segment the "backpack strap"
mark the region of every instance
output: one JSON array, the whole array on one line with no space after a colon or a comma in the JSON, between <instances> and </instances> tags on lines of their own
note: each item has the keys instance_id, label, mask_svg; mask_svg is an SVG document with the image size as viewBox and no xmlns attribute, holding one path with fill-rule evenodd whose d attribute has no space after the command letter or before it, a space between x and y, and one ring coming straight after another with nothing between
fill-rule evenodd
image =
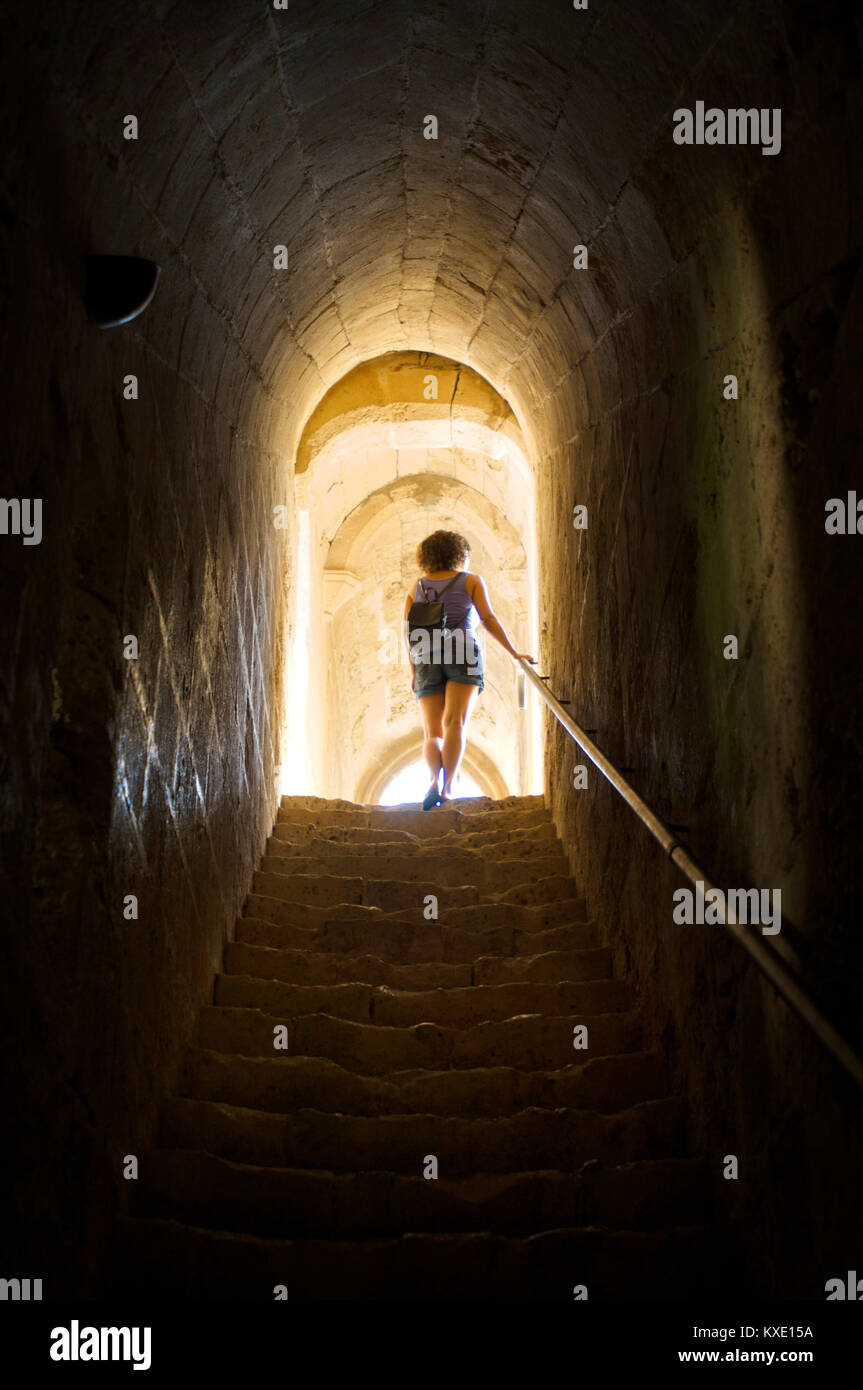
<instances>
[{"instance_id":1,"label":"backpack strap","mask_svg":"<svg viewBox=\"0 0 863 1390\"><path fill-rule=\"evenodd\" d=\"M450 586L463 572L459 571L446 583L436 596L435 601L439 601L442 596ZM427 599L426 589L422 578L419 578L419 583L425 598Z\"/></svg>"}]
</instances>

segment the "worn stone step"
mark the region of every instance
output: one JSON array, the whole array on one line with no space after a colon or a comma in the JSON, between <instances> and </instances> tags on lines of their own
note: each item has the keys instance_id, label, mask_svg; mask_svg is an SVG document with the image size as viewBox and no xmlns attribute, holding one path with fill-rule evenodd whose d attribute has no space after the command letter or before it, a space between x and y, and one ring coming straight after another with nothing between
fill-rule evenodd
<instances>
[{"instance_id":1,"label":"worn stone step","mask_svg":"<svg viewBox=\"0 0 863 1390\"><path fill-rule=\"evenodd\" d=\"M241 1164L201 1151L171 1149L150 1151L142 1157L135 1193L138 1214L178 1220L191 1225L289 1239L339 1238L357 1240L399 1236L406 1232L457 1232L482 1231L524 1236L559 1226L643 1230L700 1224L709 1216L710 1201L705 1162L682 1159L643 1161L616 1166L589 1164L578 1172L551 1170L429 1180L422 1176L407 1177L384 1170L345 1174L331 1171Z\"/></svg>"},{"instance_id":2,"label":"worn stone step","mask_svg":"<svg viewBox=\"0 0 863 1390\"><path fill-rule=\"evenodd\" d=\"M277 812L278 818L300 822L306 817L332 817L335 823L355 824L361 821L366 826L399 827L404 820L428 820L433 813L423 811L420 803L405 803L389 807L322 798L285 796L281 799ZM475 815L484 824L499 822L519 816L538 814L550 820L549 813L543 804L523 804L517 799L495 802L485 798L464 798L433 809L439 814L434 818L457 818L461 821Z\"/></svg>"},{"instance_id":3,"label":"worn stone step","mask_svg":"<svg viewBox=\"0 0 863 1390\"><path fill-rule=\"evenodd\" d=\"M475 831L481 827L477 810L440 806L427 813L420 808L372 808L364 810L334 809L327 807L306 808L294 807L286 808L282 805L277 814L278 823L361 829L375 829L407 831L420 837L440 835L449 831ZM551 824L549 812L543 807L527 809L513 808L481 811L483 830L516 830Z\"/></svg>"},{"instance_id":4,"label":"worn stone step","mask_svg":"<svg viewBox=\"0 0 863 1390\"><path fill-rule=\"evenodd\" d=\"M605 965L607 947L589 951L554 950L510 957L500 956L488 956L477 959L473 967L472 983L478 985L500 984L520 980L527 982L550 982L602 977L610 971L610 951L608 970ZM589 976L585 974L586 969L596 973Z\"/></svg>"},{"instance_id":5,"label":"worn stone step","mask_svg":"<svg viewBox=\"0 0 863 1390\"><path fill-rule=\"evenodd\" d=\"M587 1109L610 1114L645 1101L665 1098L669 1092L665 1065L656 1053L639 1052L570 1063L560 1069L527 1071L501 1066L450 1070L408 1069L381 1076L362 1076L326 1058L285 1056L279 1058L247 1057L194 1048L187 1055L179 1088L180 1096L284 1114L305 1106L331 1112L368 1115L419 1112L439 1115L490 1116L510 1115L531 1107Z\"/></svg>"},{"instance_id":6,"label":"worn stone step","mask_svg":"<svg viewBox=\"0 0 863 1390\"><path fill-rule=\"evenodd\" d=\"M449 887L427 882L404 882L397 880L378 880L318 873L302 875L279 871L257 871L253 878L253 892L302 904L315 904L321 906L353 903L381 908L386 911L409 910L421 917L428 895L435 896L442 907L457 908L479 902L481 894L478 888L472 885Z\"/></svg>"},{"instance_id":7,"label":"worn stone step","mask_svg":"<svg viewBox=\"0 0 863 1390\"><path fill-rule=\"evenodd\" d=\"M372 850L403 852L408 849L419 855L434 854L455 849L470 851L494 849L496 857L529 856L535 853L555 853L564 851L551 820L524 829L446 830L436 835L425 834L421 836L394 827L379 829L334 826L319 828L313 824L300 825L287 821L277 821L272 832L272 840L298 853L362 853Z\"/></svg>"},{"instance_id":8,"label":"worn stone step","mask_svg":"<svg viewBox=\"0 0 863 1390\"><path fill-rule=\"evenodd\" d=\"M477 851L448 851L437 854L372 854L301 856L287 852L278 840L271 839L260 864L260 872L297 875L361 877L365 880L384 880L414 883L432 882L439 887L457 888L467 884L498 893L518 885L556 877L569 878L569 864L562 854L503 859L489 858Z\"/></svg>"},{"instance_id":9,"label":"worn stone step","mask_svg":"<svg viewBox=\"0 0 863 1390\"><path fill-rule=\"evenodd\" d=\"M447 830L474 832L479 830L522 829L544 824L552 823L550 814L541 797L505 798L498 801L487 798L464 798L448 805L441 805L425 813L417 803L391 807L369 807L369 824L371 828L405 828L422 837L439 834Z\"/></svg>"},{"instance_id":10,"label":"worn stone step","mask_svg":"<svg viewBox=\"0 0 863 1390\"><path fill-rule=\"evenodd\" d=\"M219 1007L257 1009L279 1017L321 1013L351 1021L400 1028L431 1022L451 1028L462 1028L482 1022L499 1021L526 1014L558 1017L569 1014L605 1014L632 1009L631 989L624 980L606 979L587 982L537 983L438 989L431 991L396 991L387 987L350 983L333 986L298 986L271 978L259 978L244 974L221 974L216 976L214 1002Z\"/></svg>"},{"instance_id":11,"label":"worn stone step","mask_svg":"<svg viewBox=\"0 0 863 1390\"><path fill-rule=\"evenodd\" d=\"M562 875L545 876L533 882L515 884L496 891L489 887L478 887L473 883L460 886L447 886L429 878L410 881L317 873L297 874L270 860L270 869L256 872L253 879L253 892L291 902L318 905L355 904L378 907L386 911L412 911L421 917L426 909L428 898L435 897L439 910L458 909L483 901L499 904L538 905L578 897L577 886L571 878Z\"/></svg>"},{"instance_id":12,"label":"worn stone step","mask_svg":"<svg viewBox=\"0 0 863 1390\"><path fill-rule=\"evenodd\" d=\"M495 893L490 893L488 889L481 889L480 901L493 901L497 904L531 906L550 906L561 901L579 899L578 885L575 880L567 874L544 876L536 881L517 884Z\"/></svg>"},{"instance_id":13,"label":"worn stone step","mask_svg":"<svg viewBox=\"0 0 863 1390\"><path fill-rule=\"evenodd\" d=\"M520 905L516 904L484 903L450 906L439 903L438 919L426 919L424 913L419 914L423 925L459 928L475 931L504 924L532 931L544 930L557 926L587 920L584 901L577 897L562 897L550 903ZM418 921L415 907L409 912L399 909L385 911L380 908L356 903L325 905L292 902L261 894L252 893L247 897L243 915L280 925L312 929L334 921L349 921L375 923Z\"/></svg>"},{"instance_id":14,"label":"worn stone step","mask_svg":"<svg viewBox=\"0 0 863 1390\"><path fill-rule=\"evenodd\" d=\"M288 1052L298 1056L326 1056L359 1073L378 1075L415 1066L436 1069L510 1064L524 1070L556 1068L573 1060L575 1027L585 1025L590 1056L634 1052L641 1046L641 1021L635 1013L571 1014L558 1017L527 1015L458 1029L427 1022L399 1028L356 1023L324 1014L305 1015L271 1014L253 1008L225 1008L214 1005L201 1009L197 1045L223 1052L239 1052L247 1056L273 1056L279 1027L287 1027Z\"/></svg>"},{"instance_id":15,"label":"worn stone step","mask_svg":"<svg viewBox=\"0 0 863 1390\"><path fill-rule=\"evenodd\" d=\"M374 955L313 952L295 949L270 950L265 966L251 954L270 949L233 942L225 950L226 969L231 973L258 974L264 968L268 977L299 985L362 983L407 990L503 984L516 981L553 983L608 978L611 973L611 954L608 948L545 952L533 955L479 957L472 963L421 962L399 966Z\"/></svg>"},{"instance_id":16,"label":"worn stone step","mask_svg":"<svg viewBox=\"0 0 863 1390\"><path fill-rule=\"evenodd\" d=\"M311 794L286 794L281 797L279 805L280 810L297 809L355 811L379 813L385 816L399 815L405 812L412 813L416 808L416 803L409 802L387 807L383 807L376 803L360 803L344 799L323 797ZM545 809L545 798L539 794L513 794L499 799L486 796L460 798L450 805L454 808L461 808L465 814L479 814L485 819L502 811Z\"/></svg>"},{"instance_id":17,"label":"worn stone step","mask_svg":"<svg viewBox=\"0 0 863 1390\"><path fill-rule=\"evenodd\" d=\"M333 1114L315 1109L300 1109L285 1115L172 1096L162 1105L160 1147L203 1150L237 1162L264 1166L317 1168L354 1173L371 1169L421 1177L427 1155L436 1156L440 1178L471 1177L481 1173L531 1172L552 1167L574 1171L590 1160L611 1164L685 1156L685 1105L678 1097L648 1101L612 1115L567 1109L530 1108L510 1117L466 1117L419 1113L366 1116Z\"/></svg>"},{"instance_id":18,"label":"worn stone step","mask_svg":"<svg viewBox=\"0 0 863 1390\"><path fill-rule=\"evenodd\" d=\"M487 928L481 931L467 931L430 922L406 922L402 919L366 923L347 920L330 922L314 931L296 927L279 927L247 917L237 922L237 941L226 948L225 970L234 973L235 945L244 945L345 954L372 954L394 963L431 962L470 963L482 956L513 956L536 954L548 950L590 950L596 931L581 923L551 928L547 931L528 932L512 927ZM258 969L240 971L258 975Z\"/></svg>"},{"instance_id":19,"label":"worn stone step","mask_svg":"<svg viewBox=\"0 0 863 1390\"><path fill-rule=\"evenodd\" d=\"M171 1221L123 1218L118 1227L116 1260L111 1292L121 1296L273 1302L274 1287L286 1287L289 1299L360 1299L441 1300L464 1299L560 1300L572 1307L574 1285L584 1285L591 1301L719 1299L735 1284L735 1270L723 1241L712 1229L702 1226L639 1232L613 1231L600 1228L552 1230L524 1238L485 1233L415 1234L375 1241L289 1241L206 1230Z\"/></svg>"}]
</instances>

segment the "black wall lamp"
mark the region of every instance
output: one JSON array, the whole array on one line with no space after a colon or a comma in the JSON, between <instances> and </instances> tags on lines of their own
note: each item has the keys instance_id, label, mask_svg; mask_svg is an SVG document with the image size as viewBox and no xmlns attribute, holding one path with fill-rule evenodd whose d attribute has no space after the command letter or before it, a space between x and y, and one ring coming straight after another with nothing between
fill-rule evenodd
<instances>
[{"instance_id":1,"label":"black wall lamp","mask_svg":"<svg viewBox=\"0 0 863 1390\"><path fill-rule=\"evenodd\" d=\"M150 260L133 256L89 254L85 256L86 279L85 304L89 320L102 327L111 327L130 322L146 309L153 298L162 267Z\"/></svg>"}]
</instances>

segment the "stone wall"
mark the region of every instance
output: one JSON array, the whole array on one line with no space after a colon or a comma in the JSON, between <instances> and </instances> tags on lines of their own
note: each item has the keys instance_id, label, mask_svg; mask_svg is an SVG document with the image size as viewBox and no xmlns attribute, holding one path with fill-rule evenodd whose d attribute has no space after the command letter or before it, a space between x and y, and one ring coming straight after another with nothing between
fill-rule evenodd
<instances>
[{"instance_id":1,"label":"stone wall","mask_svg":"<svg viewBox=\"0 0 863 1390\"><path fill-rule=\"evenodd\" d=\"M731 31L711 53L711 90L733 106L757 90L759 106L785 108L785 147L777 160L744 150L656 149L599 234L592 251L599 275L628 307L586 351L556 415L565 423L574 397L580 401L576 431L561 429L540 470L540 535L551 538L541 555L546 667L553 690L572 697L575 715L661 817L687 827L682 838L721 886L781 888L784 928L771 943L801 974L831 1018L860 1046L858 984L863 957L854 904L860 900L859 812L860 562L854 538L825 535L825 502L855 486L852 461L859 441L859 409L850 373L860 335L859 224L822 215L859 198L842 133L847 110L860 100L860 75L854 36L798 5L812 28L766 27L763 60L741 80L739 32ZM616 948L620 968L633 967L652 1034L691 1100L694 1144L713 1158L718 1202L730 1206L741 1224L753 1288L819 1299L827 1278L854 1265L847 1230L859 1208L855 1176L863 1151L857 1091L718 927L674 925L672 893L683 881L597 772L584 792L572 788L575 748L556 725L547 728L551 804L593 911ZM631 263L641 230L638 196L649 196L669 253L645 275ZM741 1162L738 1182L720 1179L722 1157L733 1152ZM685 83L681 106L709 92L695 75ZM573 504L589 506L588 531L571 526ZM815 92L806 76L814 57L825 84ZM728 373L739 377L739 400L722 395ZM727 633L739 638L738 660L722 655Z\"/></svg>"},{"instance_id":2,"label":"stone wall","mask_svg":"<svg viewBox=\"0 0 863 1390\"><path fill-rule=\"evenodd\" d=\"M6 191L2 252L10 294L4 325L15 344L4 379L9 440L4 455L3 497L42 498L43 538L39 547L2 537L2 671L4 968L2 978L3 1051L15 1074L4 1144L17 1184L12 1198L27 1227L12 1233L4 1215L4 1260L11 1272L45 1279L45 1297L94 1287L115 1207L132 1189L121 1177L124 1159L152 1139L158 1098L170 1084L274 817L289 556L273 521L273 504L288 500L283 461L267 453L268 440L239 428L249 359L239 340L243 303L221 304L202 287L194 237L181 247L177 223L153 212L150 163L138 179L108 151L100 104L70 85L53 88L30 46L27 92L5 91L22 124ZM164 268L155 300L140 320L108 330L86 323L83 306L83 255L91 250L146 254ZM124 399L126 374L137 375L139 399ZM124 917L126 895L137 897L137 921ZM123 658L128 634L138 640L137 660Z\"/></svg>"}]
</instances>

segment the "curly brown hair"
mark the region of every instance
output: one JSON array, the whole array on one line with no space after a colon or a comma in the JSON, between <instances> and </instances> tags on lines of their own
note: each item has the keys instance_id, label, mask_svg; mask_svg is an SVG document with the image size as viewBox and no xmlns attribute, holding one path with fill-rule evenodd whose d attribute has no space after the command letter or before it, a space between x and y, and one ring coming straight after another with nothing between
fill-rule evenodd
<instances>
[{"instance_id":1,"label":"curly brown hair","mask_svg":"<svg viewBox=\"0 0 863 1390\"><path fill-rule=\"evenodd\" d=\"M426 537L419 545L416 554L417 563L424 573L432 573L456 569L463 563L468 561L470 554L470 545L463 535L451 531L439 530Z\"/></svg>"}]
</instances>

